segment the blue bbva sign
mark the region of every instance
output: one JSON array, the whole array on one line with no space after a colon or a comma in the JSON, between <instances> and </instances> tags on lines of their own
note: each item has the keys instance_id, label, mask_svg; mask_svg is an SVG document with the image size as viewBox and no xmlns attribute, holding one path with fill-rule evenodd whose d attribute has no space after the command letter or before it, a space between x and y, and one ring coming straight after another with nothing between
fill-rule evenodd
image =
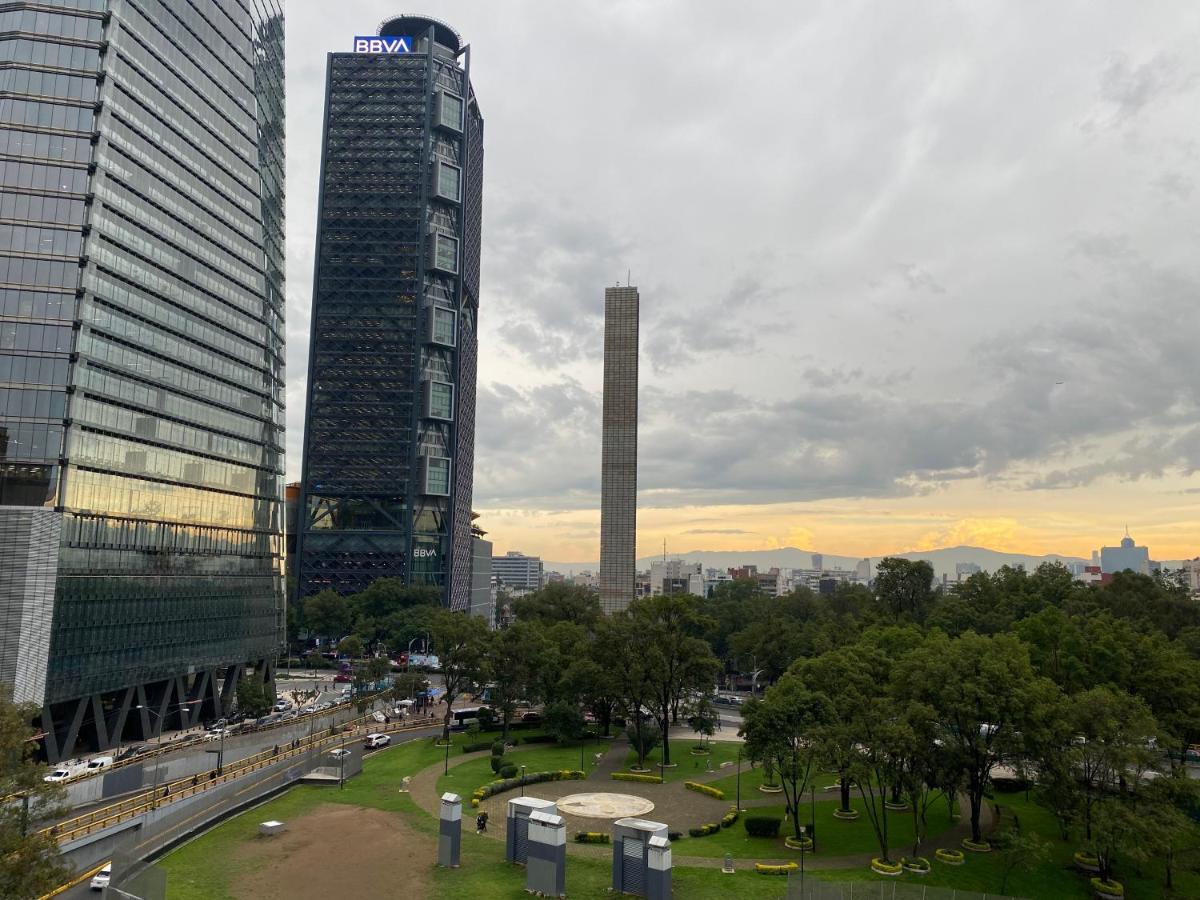
<instances>
[{"instance_id":1,"label":"blue bbva sign","mask_svg":"<svg viewBox=\"0 0 1200 900\"><path fill-rule=\"evenodd\" d=\"M412 50L413 38L404 36L391 36L387 37L373 36L355 36L354 41L354 52L378 54L410 53Z\"/></svg>"}]
</instances>

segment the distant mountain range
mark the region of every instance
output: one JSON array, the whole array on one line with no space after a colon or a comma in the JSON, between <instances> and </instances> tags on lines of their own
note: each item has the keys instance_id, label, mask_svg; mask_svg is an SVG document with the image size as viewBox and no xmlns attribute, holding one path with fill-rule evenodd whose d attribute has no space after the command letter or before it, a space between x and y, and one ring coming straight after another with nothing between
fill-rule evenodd
<instances>
[{"instance_id":1,"label":"distant mountain range","mask_svg":"<svg viewBox=\"0 0 1200 900\"><path fill-rule=\"evenodd\" d=\"M822 568L854 570L861 558L788 547L768 550L746 551L697 551L669 554L669 558L701 563L702 567L723 570L733 567L755 565L761 572L773 568L811 568L814 553L823 556ZM953 578L958 563L973 563L992 573L1005 565L1022 566L1031 571L1044 562L1081 563L1090 564L1091 559L1053 554L1040 556L1002 552L980 547L958 546L949 548L886 554L890 556L929 561L938 576L946 574ZM545 571L556 571L564 574L598 570L598 562L584 563L550 562L544 563ZM648 570L651 563L661 556L639 558L636 563L638 570ZM1163 561L1164 567L1177 568L1182 564L1178 561ZM872 565L884 557L871 557Z\"/></svg>"}]
</instances>

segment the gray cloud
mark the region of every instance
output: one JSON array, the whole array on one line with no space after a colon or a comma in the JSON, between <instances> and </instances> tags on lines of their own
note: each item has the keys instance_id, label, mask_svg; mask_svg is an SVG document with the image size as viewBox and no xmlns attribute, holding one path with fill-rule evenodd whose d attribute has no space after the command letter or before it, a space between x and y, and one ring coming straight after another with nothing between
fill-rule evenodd
<instances>
[{"instance_id":1,"label":"gray cloud","mask_svg":"<svg viewBox=\"0 0 1200 900\"><path fill-rule=\"evenodd\" d=\"M437 11L473 44L473 76L487 122L476 503L551 510L596 505L603 289L631 272L642 290L642 488L655 503L674 504L905 495L980 476L1005 490L1081 487L1105 477L1146 479L1195 469L1200 367L1194 349L1194 308L1200 274L1195 255L1194 171L1200 140L1192 59L1200 18L1175 6L1082 7L982 2L965 7L915 3L806 5L752 4L752 14L731 17L717 0L507 1L503 4L443 0ZM288 362L289 472L298 475L324 56L395 10L383 0L347 0L338 7L345 34L331 32L326 18L293 3L288 23Z\"/></svg>"}]
</instances>

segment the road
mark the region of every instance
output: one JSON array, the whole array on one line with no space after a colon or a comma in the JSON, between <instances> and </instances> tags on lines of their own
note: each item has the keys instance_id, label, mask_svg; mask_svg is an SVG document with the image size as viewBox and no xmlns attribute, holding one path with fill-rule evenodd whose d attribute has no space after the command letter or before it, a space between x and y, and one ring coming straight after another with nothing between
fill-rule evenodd
<instances>
[{"instance_id":1,"label":"road","mask_svg":"<svg viewBox=\"0 0 1200 900\"><path fill-rule=\"evenodd\" d=\"M165 841L175 840L185 835L200 822L238 807L266 789L278 786L287 775L287 766L280 770L260 777L257 772L245 778L245 783L239 791L230 796L215 798L213 802L197 808L194 814L179 824L166 835L157 835L154 840L132 845L126 848L127 852L136 855L151 853ZM414 740L425 739L439 732L437 725L424 729L393 736L393 743L388 747L366 754L367 758ZM89 890L89 878L80 884L58 895L56 899L75 900L99 896Z\"/></svg>"}]
</instances>

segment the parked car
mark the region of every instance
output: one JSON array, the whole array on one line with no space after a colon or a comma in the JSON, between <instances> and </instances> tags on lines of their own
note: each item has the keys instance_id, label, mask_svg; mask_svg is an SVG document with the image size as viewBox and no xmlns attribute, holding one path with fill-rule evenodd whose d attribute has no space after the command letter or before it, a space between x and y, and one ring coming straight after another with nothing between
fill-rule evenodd
<instances>
[{"instance_id":1,"label":"parked car","mask_svg":"<svg viewBox=\"0 0 1200 900\"><path fill-rule=\"evenodd\" d=\"M111 756L100 756L89 760L86 766L87 773L90 774L113 765L115 759Z\"/></svg>"},{"instance_id":2,"label":"parked car","mask_svg":"<svg viewBox=\"0 0 1200 900\"><path fill-rule=\"evenodd\" d=\"M273 705L276 712L283 712L290 709L292 707L292 703L284 699L280 699Z\"/></svg>"},{"instance_id":3,"label":"parked car","mask_svg":"<svg viewBox=\"0 0 1200 900\"><path fill-rule=\"evenodd\" d=\"M344 672L340 672L334 677L334 681L338 683L349 683L353 681L353 677L350 673Z\"/></svg>"},{"instance_id":4,"label":"parked car","mask_svg":"<svg viewBox=\"0 0 1200 900\"><path fill-rule=\"evenodd\" d=\"M77 770L66 767L58 767L49 774L43 777L43 782L56 783L66 782L77 774Z\"/></svg>"},{"instance_id":5,"label":"parked car","mask_svg":"<svg viewBox=\"0 0 1200 900\"><path fill-rule=\"evenodd\" d=\"M224 736L229 736L232 732L227 728L214 728L205 734L203 740L206 741L215 741L220 739Z\"/></svg>"},{"instance_id":6,"label":"parked car","mask_svg":"<svg viewBox=\"0 0 1200 900\"><path fill-rule=\"evenodd\" d=\"M348 749L342 748L337 748L330 751L328 755L335 759L339 759L350 756L352 752Z\"/></svg>"},{"instance_id":7,"label":"parked car","mask_svg":"<svg viewBox=\"0 0 1200 900\"><path fill-rule=\"evenodd\" d=\"M523 722L534 724L541 722L542 718L540 713L531 711L523 714L521 718Z\"/></svg>"},{"instance_id":8,"label":"parked car","mask_svg":"<svg viewBox=\"0 0 1200 900\"><path fill-rule=\"evenodd\" d=\"M112 869L112 863L108 862L103 867L90 881L90 889L94 891L103 891L108 887L111 879Z\"/></svg>"},{"instance_id":9,"label":"parked car","mask_svg":"<svg viewBox=\"0 0 1200 900\"><path fill-rule=\"evenodd\" d=\"M391 741L389 736L385 734L374 733L367 735L364 743L365 749L372 749L384 747L389 745Z\"/></svg>"}]
</instances>

